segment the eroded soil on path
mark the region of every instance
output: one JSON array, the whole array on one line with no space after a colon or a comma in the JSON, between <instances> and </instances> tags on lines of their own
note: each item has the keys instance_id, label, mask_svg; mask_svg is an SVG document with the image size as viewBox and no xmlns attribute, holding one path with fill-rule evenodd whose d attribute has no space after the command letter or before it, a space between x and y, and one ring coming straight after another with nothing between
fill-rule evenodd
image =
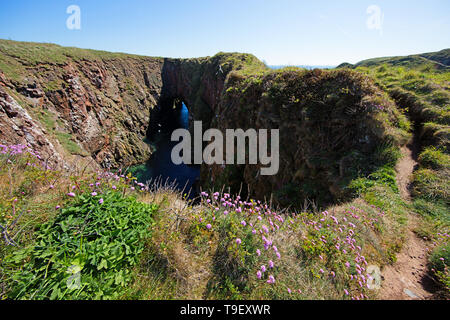
<instances>
[{"instance_id":1,"label":"eroded soil on path","mask_svg":"<svg viewBox=\"0 0 450 320\"><path fill-rule=\"evenodd\" d=\"M397 255L397 259L394 264L385 266L381 273L383 282L378 297L384 300L414 300L431 299L433 295L433 282L427 272L427 246L424 240L418 237L413 231L420 222L420 218L415 213L411 212L408 217L407 238L401 250ZM414 147L410 145L402 148L403 157L396 166L397 176L397 181L401 195L405 201L409 202L411 199L409 187L411 176L417 164L414 158Z\"/></svg>"}]
</instances>

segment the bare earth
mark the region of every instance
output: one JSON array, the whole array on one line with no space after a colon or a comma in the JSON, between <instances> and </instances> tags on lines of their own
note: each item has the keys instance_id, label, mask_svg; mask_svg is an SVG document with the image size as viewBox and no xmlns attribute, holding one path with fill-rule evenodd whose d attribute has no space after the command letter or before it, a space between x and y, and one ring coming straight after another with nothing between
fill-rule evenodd
<instances>
[{"instance_id":1,"label":"bare earth","mask_svg":"<svg viewBox=\"0 0 450 320\"><path fill-rule=\"evenodd\" d=\"M383 300L416 300L431 299L433 295L427 288L433 287L430 284L431 280L427 274L427 248L426 243L413 232L415 226L419 223L419 219L415 213L409 213L408 222L407 239L400 253L397 254L397 261L392 265L385 266L382 272L382 276L383 282L378 297ZM401 195L405 201L410 201L410 192L408 188L411 175L417 163L413 157L413 153L410 146L401 148L403 156L397 165L396 169L397 173L397 179Z\"/></svg>"}]
</instances>

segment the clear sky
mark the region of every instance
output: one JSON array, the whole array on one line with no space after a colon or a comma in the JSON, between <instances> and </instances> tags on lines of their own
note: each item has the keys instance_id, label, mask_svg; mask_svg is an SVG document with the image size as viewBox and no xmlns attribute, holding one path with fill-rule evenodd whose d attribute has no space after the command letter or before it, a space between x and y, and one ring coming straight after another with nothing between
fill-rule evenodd
<instances>
[{"instance_id":1,"label":"clear sky","mask_svg":"<svg viewBox=\"0 0 450 320\"><path fill-rule=\"evenodd\" d=\"M434 51L450 47L450 0L369 0L307 0L146 0L46 0L0 0L0 38L24 41L49 42L67 46L133 53L152 56L177 57L196 57L213 55L219 51L248 52L272 65L288 64L301 65L336 65L345 61L354 63L363 59L382 56L401 55ZM80 9L81 29L70 30L65 24L70 15L65 11L69 5L77 5ZM378 9L367 12L370 5L375 5Z\"/></svg>"}]
</instances>

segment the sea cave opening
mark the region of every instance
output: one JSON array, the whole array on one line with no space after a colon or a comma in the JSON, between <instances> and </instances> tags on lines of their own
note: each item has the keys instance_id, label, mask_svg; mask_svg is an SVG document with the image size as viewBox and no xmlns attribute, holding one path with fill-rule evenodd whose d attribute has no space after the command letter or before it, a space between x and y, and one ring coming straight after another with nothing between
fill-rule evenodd
<instances>
[{"instance_id":1,"label":"sea cave opening","mask_svg":"<svg viewBox=\"0 0 450 320\"><path fill-rule=\"evenodd\" d=\"M150 187L162 184L172 185L177 189L189 195L190 199L198 195L198 182L200 174L200 165L173 164L171 157L172 148L179 142L175 141L171 141L171 135L174 130L181 128L188 129L191 121L188 107L182 98L177 97L175 98L165 99L158 104L150 113L150 122L147 134L147 142L150 144L153 151L151 156L145 164L135 166L132 170L139 182L146 183L150 180Z\"/></svg>"}]
</instances>

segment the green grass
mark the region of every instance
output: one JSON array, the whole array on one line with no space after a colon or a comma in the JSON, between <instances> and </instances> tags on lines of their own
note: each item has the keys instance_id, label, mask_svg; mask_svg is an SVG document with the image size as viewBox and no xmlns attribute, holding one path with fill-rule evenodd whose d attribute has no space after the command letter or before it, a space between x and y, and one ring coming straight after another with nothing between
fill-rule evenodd
<instances>
[{"instance_id":1,"label":"green grass","mask_svg":"<svg viewBox=\"0 0 450 320\"><path fill-rule=\"evenodd\" d=\"M26 213L18 219L18 229L11 233L19 246L1 246L0 254L2 271L0 278L6 291L2 292L3 298L24 299L279 299L348 299L352 296L375 298L375 292L362 288L348 278L357 275L356 259L363 255L369 264L383 265L391 261L391 256L401 245L403 213L398 211L396 194L390 187L373 189L374 198L364 202L361 198L350 203L328 208L329 214L308 212L263 215L260 221L252 208L264 208L265 204L252 200L252 206L246 204L241 212L231 210L226 216L223 208L213 196L202 198L200 206L186 202L180 194L170 189L160 189L154 192L137 191L132 188L134 178L87 171L46 171L33 156L25 154L12 156L0 154L0 223L4 225L11 222L19 211ZM341 241L347 252L336 247L337 240L349 227L355 240L353 249ZM263 247L260 234L252 230L263 230L263 225L270 229L266 235L278 249ZM259 280L256 275L262 264L270 269ZM68 285L68 281L76 281L79 274L81 287ZM277 279L275 284L266 283L270 273ZM18 179L8 179L8 174L14 174ZM269 258L274 262L274 268L269 267ZM337 220L345 230L338 230ZM74 198L68 196L66 192L74 192ZM243 240L238 245L236 238ZM378 208L370 203L383 206Z\"/></svg>"},{"instance_id":2,"label":"green grass","mask_svg":"<svg viewBox=\"0 0 450 320\"><path fill-rule=\"evenodd\" d=\"M437 245L429 259L431 271L449 293L449 273L448 269L433 267L439 262L436 256L442 256L442 248L448 248L448 238L441 236L450 231L450 190L449 186L450 174L450 76L450 49L439 52L405 57L382 58L363 61L353 66L346 66L367 74L375 80L378 86L387 92L405 112L415 124L416 139L421 148L418 157L419 166L414 173L412 180L412 191L413 201L411 209L422 216L422 223L415 229L419 236L432 240Z\"/></svg>"},{"instance_id":3,"label":"green grass","mask_svg":"<svg viewBox=\"0 0 450 320\"><path fill-rule=\"evenodd\" d=\"M68 133L62 132L55 132L55 135L58 140L67 151L71 154L76 154L81 155L84 153L83 152L80 146L72 139L72 135Z\"/></svg>"},{"instance_id":4,"label":"green grass","mask_svg":"<svg viewBox=\"0 0 450 320\"><path fill-rule=\"evenodd\" d=\"M433 146L432 146L425 148L421 153L418 160L423 166L428 167L434 169L442 169L449 168L450 166L450 155L449 155L445 153Z\"/></svg>"},{"instance_id":5,"label":"green grass","mask_svg":"<svg viewBox=\"0 0 450 320\"><path fill-rule=\"evenodd\" d=\"M64 65L71 60L75 61L88 60L95 61L121 59L134 59L138 60L145 59L163 59L159 57L149 57L130 54L120 53L70 47L63 47L55 44L47 43L22 42L0 39L0 70L13 80L21 82L28 71L25 67L35 67L58 66ZM56 86L52 85L47 89L56 88Z\"/></svg>"}]
</instances>

